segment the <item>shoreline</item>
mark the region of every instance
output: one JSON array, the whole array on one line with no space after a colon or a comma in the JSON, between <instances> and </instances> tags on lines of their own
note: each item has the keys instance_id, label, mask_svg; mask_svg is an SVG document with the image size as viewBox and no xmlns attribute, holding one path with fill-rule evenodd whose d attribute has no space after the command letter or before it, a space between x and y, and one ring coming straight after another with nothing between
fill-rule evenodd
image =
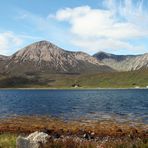
<instances>
[{"instance_id":1,"label":"shoreline","mask_svg":"<svg viewBox=\"0 0 148 148\"><path fill-rule=\"evenodd\" d=\"M117 128L123 128L122 130L127 132L127 131L132 129L134 128L138 130L143 130L143 132L147 132L148 132L148 124L147 123L139 122L127 121L123 122L119 122L115 120L92 120L88 119L70 120L66 120L59 118L47 116L11 116L13 117L1 118L0 119L0 133L7 132L12 132L16 133L20 131L21 132L33 132L37 130L45 129L50 129L61 130L59 129L67 130L71 130L73 131L82 129L87 131L92 130L97 133L99 131L100 134L100 130L101 131L107 134L107 133L113 135L108 131L112 131L114 134L114 136L116 132L118 132ZM148 135L148 133L147 133L147 137Z\"/></svg>"},{"instance_id":2,"label":"shoreline","mask_svg":"<svg viewBox=\"0 0 148 148\"><path fill-rule=\"evenodd\" d=\"M0 90L148 90L148 88L143 87L139 88L134 88L128 87L130 88L126 87L128 88L51 88L45 87L41 88L43 87L39 88L35 87L33 88L0 88Z\"/></svg>"},{"instance_id":3,"label":"shoreline","mask_svg":"<svg viewBox=\"0 0 148 148\"><path fill-rule=\"evenodd\" d=\"M33 134L37 132L42 132L49 135L50 138L49 143L52 147L60 147L58 146L65 148L65 144L68 148L74 145L76 146L73 148L78 148L83 146L85 147L89 147L96 148L100 145L100 148L110 147L123 146L123 145L126 147L130 145L136 145L137 147L146 146L148 145L148 124L140 124L119 123L111 121L89 121L85 122L77 121L69 121L69 122L61 120L56 118L44 117L27 116L21 117L11 118L3 120L3 122L0 118L0 140L3 144L2 145L7 145L4 147L12 146L16 147L16 142L19 136L27 137L28 135ZM1 146L1 142L0 145Z\"/></svg>"}]
</instances>

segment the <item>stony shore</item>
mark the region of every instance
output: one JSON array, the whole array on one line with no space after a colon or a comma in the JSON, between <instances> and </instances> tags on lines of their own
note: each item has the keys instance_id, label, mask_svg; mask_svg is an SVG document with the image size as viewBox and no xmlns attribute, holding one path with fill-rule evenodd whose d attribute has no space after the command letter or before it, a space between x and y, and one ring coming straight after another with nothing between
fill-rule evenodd
<instances>
[{"instance_id":1,"label":"stony shore","mask_svg":"<svg viewBox=\"0 0 148 148\"><path fill-rule=\"evenodd\" d=\"M0 134L2 135L7 133L12 134L19 135L27 136L29 134L37 131L46 133L51 137L50 140L50 144L64 145L68 144L77 145L73 148L75 148L79 147L82 143L82 145L92 145L93 147L97 147L97 145L116 145L118 144L125 145L129 144L134 145L143 144L148 147L148 126L147 124L127 122L125 123L119 123L112 121L92 121L88 120L72 121L63 121L55 118L43 117L34 117L28 116L26 117L15 117L11 118L3 119L0 120Z\"/></svg>"}]
</instances>

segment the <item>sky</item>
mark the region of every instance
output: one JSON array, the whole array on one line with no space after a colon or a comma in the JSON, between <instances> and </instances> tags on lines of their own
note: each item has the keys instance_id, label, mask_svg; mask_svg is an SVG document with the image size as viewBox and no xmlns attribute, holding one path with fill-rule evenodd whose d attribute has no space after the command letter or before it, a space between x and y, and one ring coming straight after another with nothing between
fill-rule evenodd
<instances>
[{"instance_id":1,"label":"sky","mask_svg":"<svg viewBox=\"0 0 148 148\"><path fill-rule=\"evenodd\" d=\"M102 51L108 52L116 54L140 54L148 52L148 0L20 0L7 0L1 1L0 8L0 55L10 55L14 53L20 49L30 44L41 40L45 40L49 41L66 50L75 51L82 51L91 54L91 55L97 52Z\"/></svg>"}]
</instances>

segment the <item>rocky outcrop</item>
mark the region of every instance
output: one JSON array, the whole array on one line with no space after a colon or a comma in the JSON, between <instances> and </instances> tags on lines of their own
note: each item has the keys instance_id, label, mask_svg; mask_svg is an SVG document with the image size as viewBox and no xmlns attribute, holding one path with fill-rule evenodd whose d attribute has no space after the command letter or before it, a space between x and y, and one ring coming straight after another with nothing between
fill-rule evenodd
<instances>
[{"instance_id":1,"label":"rocky outcrop","mask_svg":"<svg viewBox=\"0 0 148 148\"><path fill-rule=\"evenodd\" d=\"M49 145L50 136L48 134L41 132L35 132L31 134L27 137L23 137L19 136L16 141L16 147L19 148L50 148L48 147Z\"/></svg>"}]
</instances>

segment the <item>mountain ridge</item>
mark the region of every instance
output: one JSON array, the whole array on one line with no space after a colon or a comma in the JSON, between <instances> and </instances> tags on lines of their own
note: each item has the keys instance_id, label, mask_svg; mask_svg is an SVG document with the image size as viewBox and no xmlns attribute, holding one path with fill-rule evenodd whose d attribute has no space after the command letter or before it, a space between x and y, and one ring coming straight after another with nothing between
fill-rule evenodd
<instances>
[{"instance_id":1,"label":"mountain ridge","mask_svg":"<svg viewBox=\"0 0 148 148\"><path fill-rule=\"evenodd\" d=\"M132 88L137 86L144 87L148 87L148 81L147 77L148 71L148 53L140 55L116 55L104 52L100 52L92 56L84 52L78 52L68 51L61 48L47 41L40 41L27 46L20 50L10 56L4 56L0 55L0 88L34 88L38 87L53 88L69 88L77 86L84 88L88 88L109 87L107 88L116 87L130 87ZM127 68L131 68L130 70Z\"/></svg>"},{"instance_id":2,"label":"mountain ridge","mask_svg":"<svg viewBox=\"0 0 148 148\"><path fill-rule=\"evenodd\" d=\"M128 71L137 70L145 68L147 69L148 67L148 53L141 54L137 55L117 55L103 52L99 52L95 54L92 56L99 60L103 62L106 65L118 71Z\"/></svg>"},{"instance_id":3,"label":"mountain ridge","mask_svg":"<svg viewBox=\"0 0 148 148\"><path fill-rule=\"evenodd\" d=\"M136 55L119 55L108 53L102 51L98 52L92 56L84 52L79 51L77 52L65 50L59 47L52 43L45 40L37 42L36 42L29 45L19 50L15 53L10 56L6 56L0 55L0 67L1 73L10 73L14 74L18 73L22 74L33 71L36 72L40 72L45 71L49 73L79 73L102 72L123 71L130 71L142 69L148 69L148 53Z\"/></svg>"},{"instance_id":4,"label":"mountain ridge","mask_svg":"<svg viewBox=\"0 0 148 148\"><path fill-rule=\"evenodd\" d=\"M32 71L37 72L45 71L51 73L73 73L94 72L100 72L113 71L112 69L88 54L83 52L73 52L65 50L47 41L39 41L27 46L24 48L18 51L8 58L5 63L5 72L9 73L13 73L17 72L20 73L24 73Z\"/></svg>"}]
</instances>

